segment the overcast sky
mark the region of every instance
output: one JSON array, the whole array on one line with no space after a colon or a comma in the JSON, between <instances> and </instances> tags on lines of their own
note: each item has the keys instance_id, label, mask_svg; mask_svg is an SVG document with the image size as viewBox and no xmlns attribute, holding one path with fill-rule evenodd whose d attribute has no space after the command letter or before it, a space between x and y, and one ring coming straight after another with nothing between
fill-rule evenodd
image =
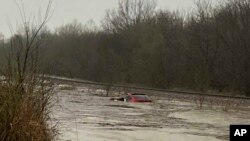
<instances>
[{"instance_id":1,"label":"overcast sky","mask_svg":"<svg viewBox=\"0 0 250 141\"><path fill-rule=\"evenodd\" d=\"M96 24L96 25L100 25L100 22L104 16L107 9L113 9L118 7L118 0L53 0L53 6L54 12L52 17L47 24L50 29L54 29L55 27L59 27L60 25L72 22L74 19L84 24L88 21L92 19ZM15 30L17 26L21 21L20 14L19 14L17 5L15 1L19 2L23 1L25 9L25 13L27 13L26 17L38 17L39 13L39 9L41 9L41 13L44 13L47 4L49 0L4 0L0 0L0 33L4 34L5 38L10 36L9 24L10 22ZM156 0L158 8L165 9L173 10L180 9L188 9L194 6L194 0Z\"/></svg>"}]
</instances>

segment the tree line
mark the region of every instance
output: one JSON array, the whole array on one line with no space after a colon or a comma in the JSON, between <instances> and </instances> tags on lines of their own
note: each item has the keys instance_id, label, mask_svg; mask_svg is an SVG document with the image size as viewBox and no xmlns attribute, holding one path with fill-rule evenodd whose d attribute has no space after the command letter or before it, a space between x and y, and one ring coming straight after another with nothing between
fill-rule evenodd
<instances>
[{"instance_id":1,"label":"tree line","mask_svg":"<svg viewBox=\"0 0 250 141\"><path fill-rule=\"evenodd\" d=\"M43 61L40 66L44 72L56 75L79 78L98 82L132 84L150 87L169 89L173 89L177 88L182 89L202 91L214 90L222 92L226 92L231 91L240 93L250 95L250 0L229 0L213 5L207 1L200 1L196 2L196 8L191 11L180 11L156 10L156 3L151 0L120 0L118 9L108 10L102 22L101 28L96 28L91 21L87 26L75 21L57 28L54 32L45 29L38 37L47 41L43 45L39 54Z\"/></svg>"}]
</instances>

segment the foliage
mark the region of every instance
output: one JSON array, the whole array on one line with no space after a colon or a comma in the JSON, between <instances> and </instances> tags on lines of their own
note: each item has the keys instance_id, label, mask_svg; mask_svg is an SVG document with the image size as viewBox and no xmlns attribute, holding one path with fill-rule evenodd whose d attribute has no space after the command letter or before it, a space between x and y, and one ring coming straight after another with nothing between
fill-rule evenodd
<instances>
[{"instance_id":1,"label":"foliage","mask_svg":"<svg viewBox=\"0 0 250 141\"><path fill-rule=\"evenodd\" d=\"M155 10L156 6L153 0L122 0L119 4L119 9L108 11L102 22L102 30L95 27L88 28L75 21L58 28L56 33L47 32L50 44L45 46L42 52L45 59L44 63L41 68L52 74L80 78L88 80L110 83L134 83L151 87L172 89L176 88L203 91L213 90L220 91L230 91L239 92L250 96L250 15L250 0L232 0L213 6L206 1L199 1L196 3L197 7L194 11L187 13L180 11L170 12L166 10Z\"/></svg>"}]
</instances>

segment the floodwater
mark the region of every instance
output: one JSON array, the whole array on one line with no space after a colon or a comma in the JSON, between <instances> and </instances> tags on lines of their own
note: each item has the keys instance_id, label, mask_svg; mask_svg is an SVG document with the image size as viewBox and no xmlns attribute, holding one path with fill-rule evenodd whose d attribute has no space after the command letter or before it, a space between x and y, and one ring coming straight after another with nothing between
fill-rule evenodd
<instances>
[{"instance_id":1,"label":"floodwater","mask_svg":"<svg viewBox=\"0 0 250 141\"><path fill-rule=\"evenodd\" d=\"M224 141L229 140L229 124L250 124L250 107L240 107L232 108L214 104L204 104L202 109L198 108L197 103L183 99L169 99L163 96L151 96L154 102L146 104L140 103L128 103L117 101L111 101L109 97L104 97L101 90L85 87L78 86L73 89L67 90L63 90L58 87L55 90L55 96L54 98L55 104L52 110L52 120L57 123L60 134L59 140L66 141Z\"/></svg>"}]
</instances>

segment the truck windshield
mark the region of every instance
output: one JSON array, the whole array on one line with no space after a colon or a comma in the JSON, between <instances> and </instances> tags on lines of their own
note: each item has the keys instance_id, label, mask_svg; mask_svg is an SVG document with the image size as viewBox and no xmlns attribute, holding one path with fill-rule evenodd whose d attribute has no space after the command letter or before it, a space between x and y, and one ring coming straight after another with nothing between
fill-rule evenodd
<instances>
[{"instance_id":1,"label":"truck windshield","mask_svg":"<svg viewBox=\"0 0 250 141\"><path fill-rule=\"evenodd\" d=\"M143 100L148 100L148 97L145 95L132 95L136 98L134 99Z\"/></svg>"}]
</instances>

